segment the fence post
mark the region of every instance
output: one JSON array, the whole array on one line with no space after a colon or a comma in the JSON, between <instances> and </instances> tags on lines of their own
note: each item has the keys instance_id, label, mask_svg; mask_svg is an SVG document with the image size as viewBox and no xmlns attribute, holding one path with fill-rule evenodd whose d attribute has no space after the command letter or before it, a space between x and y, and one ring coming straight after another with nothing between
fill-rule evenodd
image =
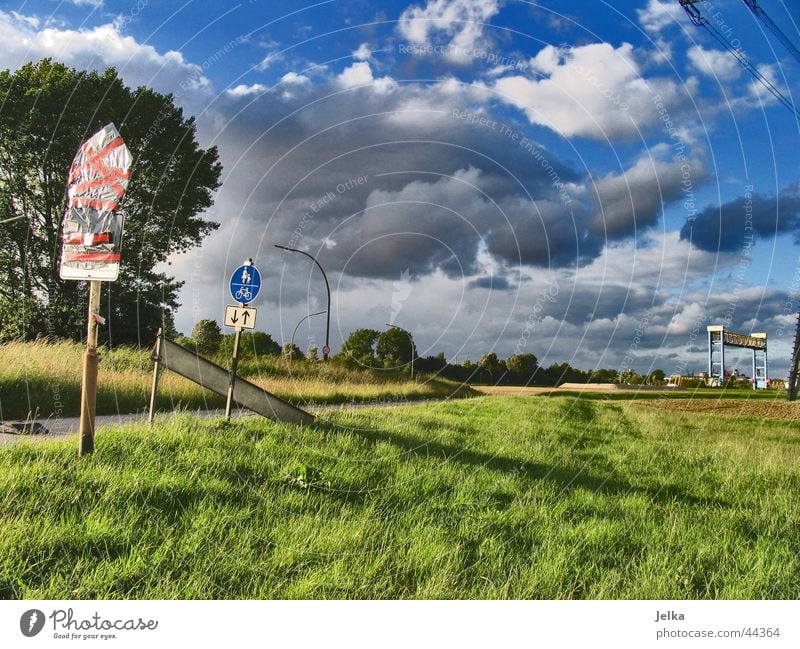
<instances>
[{"instance_id":1,"label":"fence post","mask_svg":"<svg viewBox=\"0 0 800 649\"><path fill-rule=\"evenodd\" d=\"M148 421L149 426L153 425L155 413L155 405L157 394L157 389L161 357L161 351L162 329L158 329L156 342L152 357L154 364L150 397Z\"/></svg>"}]
</instances>

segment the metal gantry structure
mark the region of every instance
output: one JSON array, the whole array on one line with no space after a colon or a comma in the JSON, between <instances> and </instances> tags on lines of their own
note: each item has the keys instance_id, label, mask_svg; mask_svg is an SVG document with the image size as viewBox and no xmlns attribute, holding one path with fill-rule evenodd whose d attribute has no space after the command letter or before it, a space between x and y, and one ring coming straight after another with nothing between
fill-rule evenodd
<instances>
[{"instance_id":1,"label":"metal gantry structure","mask_svg":"<svg viewBox=\"0 0 800 649\"><path fill-rule=\"evenodd\" d=\"M708 376L711 381L718 381L720 386L727 376L725 368L725 353L726 347L744 348L752 350L752 373L753 389L767 389L769 381L767 351L767 333L739 334L727 331L726 327L722 325L712 325L707 327L708 337Z\"/></svg>"}]
</instances>

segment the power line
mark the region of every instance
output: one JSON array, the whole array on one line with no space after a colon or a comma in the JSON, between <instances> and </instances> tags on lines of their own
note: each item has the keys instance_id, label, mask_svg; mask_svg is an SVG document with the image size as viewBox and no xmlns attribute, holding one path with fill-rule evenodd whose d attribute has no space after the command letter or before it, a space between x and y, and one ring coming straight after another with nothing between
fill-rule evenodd
<instances>
[{"instance_id":1,"label":"power line","mask_svg":"<svg viewBox=\"0 0 800 649\"><path fill-rule=\"evenodd\" d=\"M712 24L704 17L696 5L703 0L678 0L695 25L707 29L712 36L718 41L723 48L733 55L752 76L767 89L770 94L793 114L800 121L800 113L791 100L767 77L754 65L750 61L742 50L736 47ZM767 20L772 21L760 8L755 0L744 0L750 6L755 5ZM796 50L789 40L783 35L784 39L789 43L789 47ZM800 61L800 52L797 52L798 63ZM776 24L775 29L782 34Z\"/></svg>"},{"instance_id":2,"label":"power line","mask_svg":"<svg viewBox=\"0 0 800 649\"><path fill-rule=\"evenodd\" d=\"M770 17L760 5L757 0L744 0L745 4L749 7L753 14L761 20L764 24L783 45L795 60L800 64L800 50L794 44Z\"/></svg>"}]
</instances>

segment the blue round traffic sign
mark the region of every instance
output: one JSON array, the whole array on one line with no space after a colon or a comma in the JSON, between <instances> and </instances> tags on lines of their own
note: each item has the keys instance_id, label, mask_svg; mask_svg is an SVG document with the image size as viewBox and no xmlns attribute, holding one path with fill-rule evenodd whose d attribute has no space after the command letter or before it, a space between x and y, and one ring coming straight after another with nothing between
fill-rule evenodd
<instances>
[{"instance_id":1,"label":"blue round traffic sign","mask_svg":"<svg viewBox=\"0 0 800 649\"><path fill-rule=\"evenodd\" d=\"M246 265L241 266L234 271L230 280L230 292L234 300L244 304L252 303L256 298L260 290L261 284L261 275L257 268L253 265Z\"/></svg>"}]
</instances>

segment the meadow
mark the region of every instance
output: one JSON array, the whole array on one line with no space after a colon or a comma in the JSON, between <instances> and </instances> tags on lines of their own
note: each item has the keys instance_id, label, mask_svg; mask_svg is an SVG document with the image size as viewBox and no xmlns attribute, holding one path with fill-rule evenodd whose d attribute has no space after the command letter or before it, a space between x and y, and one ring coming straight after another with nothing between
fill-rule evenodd
<instances>
[{"instance_id":1,"label":"meadow","mask_svg":"<svg viewBox=\"0 0 800 649\"><path fill-rule=\"evenodd\" d=\"M467 397L475 394L469 387L438 377L419 377L413 382L403 373L350 369L334 363L288 361L275 355L243 358L239 366L239 374L276 395L298 405L357 402L408 401L422 399ZM80 386L83 346L68 340L52 344L41 342L12 343L0 345L0 420L24 419L30 415L45 419L51 416L78 416L80 409ZM113 350L101 349L96 410L98 415L141 412L148 408L153 365L149 351L128 347L121 347ZM167 370L160 377L156 408L160 411L210 409L224 407L225 399ZM227 368L229 360L221 356L211 359Z\"/></svg>"},{"instance_id":2,"label":"meadow","mask_svg":"<svg viewBox=\"0 0 800 649\"><path fill-rule=\"evenodd\" d=\"M800 424L766 418L726 418L691 412L666 412L656 404L563 397L488 397L394 408L368 408L320 412L316 425L299 429L254 418L228 423L180 416L152 429L136 424L99 432L94 455L78 459L73 440L28 440L0 449L0 598L297 598L796 599L800 594Z\"/></svg>"}]
</instances>

